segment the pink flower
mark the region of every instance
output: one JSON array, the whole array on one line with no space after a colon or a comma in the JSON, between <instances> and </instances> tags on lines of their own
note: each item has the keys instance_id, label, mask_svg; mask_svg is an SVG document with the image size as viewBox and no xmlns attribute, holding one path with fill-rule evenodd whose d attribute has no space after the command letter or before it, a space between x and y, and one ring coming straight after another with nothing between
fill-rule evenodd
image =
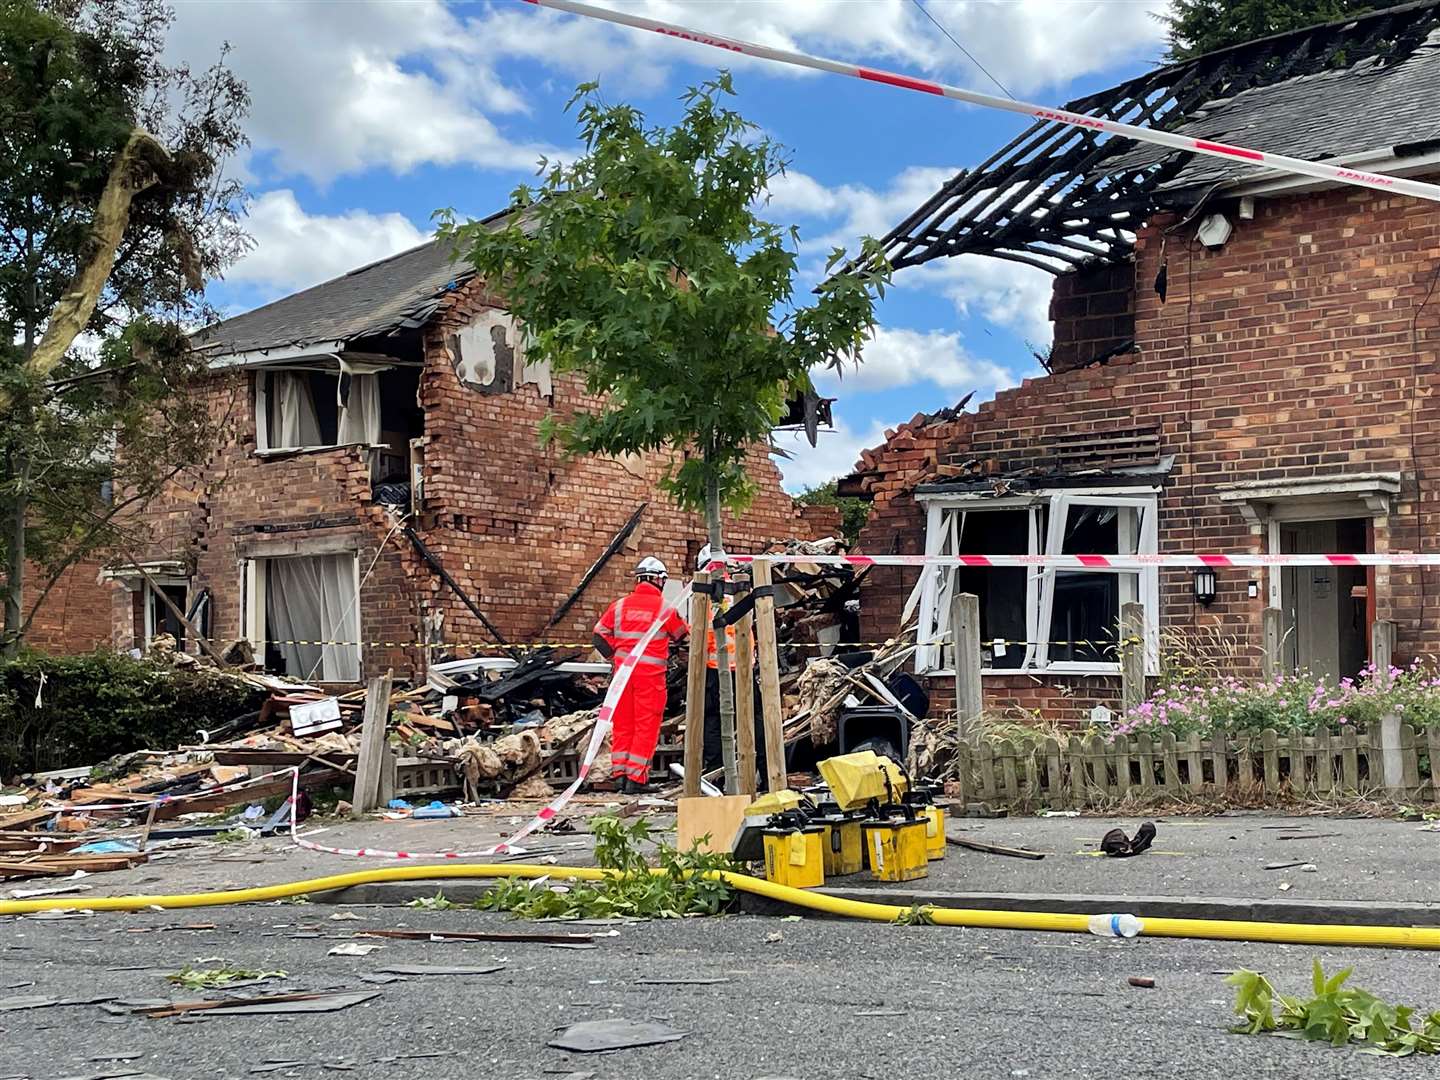
<instances>
[{"instance_id":1,"label":"pink flower","mask_svg":"<svg viewBox=\"0 0 1440 1080\"><path fill-rule=\"evenodd\" d=\"M1348 719L1342 715L1338 720L1339 724L1343 725L1348 723Z\"/></svg>"}]
</instances>

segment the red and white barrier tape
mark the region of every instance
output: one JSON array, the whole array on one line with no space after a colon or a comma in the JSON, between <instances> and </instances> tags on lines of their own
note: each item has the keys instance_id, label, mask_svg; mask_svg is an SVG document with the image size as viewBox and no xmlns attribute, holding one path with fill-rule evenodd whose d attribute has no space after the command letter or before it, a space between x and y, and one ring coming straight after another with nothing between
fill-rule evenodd
<instances>
[{"instance_id":1,"label":"red and white barrier tape","mask_svg":"<svg viewBox=\"0 0 1440 1080\"><path fill-rule=\"evenodd\" d=\"M619 24L731 52L850 77L1016 113L1175 149L1387 192L1397 192L1432 201L1440 201L1440 186L1411 179L1380 174L1221 143L966 90L952 85L753 43L571 0L525 0L539 6Z\"/></svg>"},{"instance_id":2,"label":"red and white barrier tape","mask_svg":"<svg viewBox=\"0 0 1440 1080\"><path fill-rule=\"evenodd\" d=\"M1104 555L1100 554L1061 555L982 555L976 554L936 555L739 555L727 553L706 569L715 570L725 565L763 562L780 565L799 563L832 566L895 566L1032 567L1075 570L1100 569L1134 570L1152 568L1234 567L1238 568L1328 566L1440 566L1440 553L1387 552L1383 553L1332 554L1218 553Z\"/></svg>"},{"instance_id":3,"label":"red and white barrier tape","mask_svg":"<svg viewBox=\"0 0 1440 1080\"><path fill-rule=\"evenodd\" d=\"M575 780L528 823L505 841L479 851L409 852L372 848L346 849L319 844L298 836L293 813L291 817L291 839L298 846L305 849L337 855L405 860L424 859L456 859L491 856L516 851L515 844L551 822L580 789L611 728L614 711L645 648L655 637L671 614L677 610L689 596L691 590L686 586L662 609L646 632L630 646L630 652L614 674L601 705ZM299 768L294 769L292 800L298 796Z\"/></svg>"}]
</instances>

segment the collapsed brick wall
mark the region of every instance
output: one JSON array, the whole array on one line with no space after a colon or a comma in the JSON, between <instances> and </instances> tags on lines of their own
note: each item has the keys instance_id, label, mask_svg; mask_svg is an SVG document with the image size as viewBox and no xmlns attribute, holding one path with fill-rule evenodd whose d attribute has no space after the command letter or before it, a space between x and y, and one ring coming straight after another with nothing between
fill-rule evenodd
<instances>
[{"instance_id":1,"label":"collapsed brick wall","mask_svg":"<svg viewBox=\"0 0 1440 1080\"><path fill-rule=\"evenodd\" d=\"M924 545L924 513L911 494L951 454L1032 461L1054 437L1086 430L1099 434L1144 423L1159 425L1163 452L1176 454L1158 509L1160 552L1263 552L1264 536L1216 496L1219 484L1381 472L1401 473L1403 486L1389 516L1374 519L1375 550L1431 550L1440 519L1440 433L1432 400L1440 294L1424 302L1440 265L1440 220L1427 203L1348 190L1263 200L1253 221L1239 221L1226 247L1212 251L1192 241L1188 228L1161 241L1173 219L1154 219L1139 234L1133 273L1138 353L1028 381L966 415L936 424L918 416L859 462L875 506L860 543L864 551L921 553ZM1194 604L1189 571L1163 571L1161 627L1230 639L1239 649L1238 672L1257 670L1265 595L1261 573L1221 571L1217 600L1207 609ZM1440 573L1396 567L1376 570L1375 617L1398 622L1400 659L1440 652ZM1046 710L1076 717L1097 702L1113 706L1118 692L1109 679L1065 679L1041 674L985 677L987 701L1050 699ZM862 600L863 632L872 637L892 633L919 571L875 570ZM1164 304L1151 288L1163 251L1167 250L1169 294ZM1259 598L1247 598L1247 581L1262 581ZM1063 704L1053 700L1058 686L1067 689Z\"/></svg>"}]
</instances>

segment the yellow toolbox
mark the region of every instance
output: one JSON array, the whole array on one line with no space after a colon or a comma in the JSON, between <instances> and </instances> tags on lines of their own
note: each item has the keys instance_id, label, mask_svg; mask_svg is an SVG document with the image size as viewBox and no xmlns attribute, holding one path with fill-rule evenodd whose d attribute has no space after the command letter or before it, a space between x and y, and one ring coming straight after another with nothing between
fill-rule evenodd
<instances>
[{"instance_id":1,"label":"yellow toolbox","mask_svg":"<svg viewBox=\"0 0 1440 1080\"><path fill-rule=\"evenodd\" d=\"M817 887L824 884L825 876L823 845L824 828L818 825L811 825L801 828L767 828L762 832L766 878L772 882L797 888Z\"/></svg>"},{"instance_id":2,"label":"yellow toolbox","mask_svg":"<svg viewBox=\"0 0 1440 1080\"><path fill-rule=\"evenodd\" d=\"M928 876L927 821L923 818L916 820L895 819L863 822L862 827L866 859L874 879L884 881L911 881Z\"/></svg>"},{"instance_id":3,"label":"yellow toolbox","mask_svg":"<svg viewBox=\"0 0 1440 1080\"><path fill-rule=\"evenodd\" d=\"M825 877L845 876L860 872L864 867L864 851L861 830L861 820L841 814L833 814L812 820L823 829L822 844Z\"/></svg>"},{"instance_id":4,"label":"yellow toolbox","mask_svg":"<svg viewBox=\"0 0 1440 1080\"><path fill-rule=\"evenodd\" d=\"M931 802L919 808L921 818L926 824L926 843L928 860L933 861L944 859L946 852L945 825L945 814L943 809Z\"/></svg>"}]
</instances>

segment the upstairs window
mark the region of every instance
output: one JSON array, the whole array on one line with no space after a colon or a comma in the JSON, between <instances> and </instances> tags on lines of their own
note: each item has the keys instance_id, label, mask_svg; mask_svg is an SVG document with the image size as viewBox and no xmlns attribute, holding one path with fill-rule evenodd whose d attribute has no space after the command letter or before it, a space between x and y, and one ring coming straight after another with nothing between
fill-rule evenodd
<instances>
[{"instance_id":1,"label":"upstairs window","mask_svg":"<svg viewBox=\"0 0 1440 1080\"><path fill-rule=\"evenodd\" d=\"M1158 664L1159 569L1002 567L998 568L932 566L923 572L919 588L920 621L917 671L936 675L954 671L950 631L951 600L956 593L973 593L979 598L983 661L987 671L1118 672L1118 628L1122 605L1138 601L1146 607L1146 668L1153 673ZM938 495L928 499L926 552L933 555L972 554L1154 554L1157 550L1157 501L1155 493L1114 495L1101 491L1062 490L1004 499Z\"/></svg>"},{"instance_id":2,"label":"upstairs window","mask_svg":"<svg viewBox=\"0 0 1440 1080\"><path fill-rule=\"evenodd\" d=\"M381 442L382 422L380 368L341 361L338 369L308 368L261 369L255 373L257 450L273 452L303 450L355 444L375 445Z\"/></svg>"}]
</instances>

